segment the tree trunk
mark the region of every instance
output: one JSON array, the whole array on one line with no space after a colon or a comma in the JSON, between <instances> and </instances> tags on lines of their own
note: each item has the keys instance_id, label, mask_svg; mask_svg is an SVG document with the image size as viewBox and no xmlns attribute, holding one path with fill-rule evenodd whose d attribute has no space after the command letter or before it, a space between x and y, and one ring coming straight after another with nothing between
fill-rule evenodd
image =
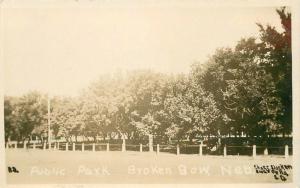
<instances>
[{"instance_id":1,"label":"tree trunk","mask_svg":"<svg viewBox=\"0 0 300 188\"><path fill-rule=\"evenodd\" d=\"M65 136L65 139L68 144L69 142L68 136Z\"/></svg>"}]
</instances>

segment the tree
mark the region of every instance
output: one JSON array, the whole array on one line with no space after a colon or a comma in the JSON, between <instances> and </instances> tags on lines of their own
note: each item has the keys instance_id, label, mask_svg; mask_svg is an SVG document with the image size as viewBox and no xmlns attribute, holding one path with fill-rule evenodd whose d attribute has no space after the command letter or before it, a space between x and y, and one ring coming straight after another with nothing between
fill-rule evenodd
<instances>
[{"instance_id":1,"label":"tree","mask_svg":"<svg viewBox=\"0 0 300 188\"><path fill-rule=\"evenodd\" d=\"M77 141L77 136L81 135L83 127L82 118L80 111L81 108L76 99L68 98L62 98L60 99L56 99L56 101L52 111L51 128L56 131L54 131L56 137L61 136L65 137L66 141L70 142L73 135L75 137L75 141Z\"/></svg>"},{"instance_id":2,"label":"tree","mask_svg":"<svg viewBox=\"0 0 300 188\"><path fill-rule=\"evenodd\" d=\"M97 81L92 83L89 88L82 97L82 100L84 100L83 111L84 116L89 119L90 125L87 124L89 122L85 121L85 127L93 132L97 134L101 134L104 139L108 136L110 137L114 133L118 133L121 137L125 139L125 135L129 136L130 132L132 131L132 127L130 123L130 107L132 100L126 89L126 83L124 79L121 74L117 74L113 75L105 75L100 77Z\"/></svg>"},{"instance_id":3,"label":"tree","mask_svg":"<svg viewBox=\"0 0 300 188\"><path fill-rule=\"evenodd\" d=\"M16 119L16 124L18 128L19 135L18 140L20 140L24 141L28 138L29 139L34 134L38 135L42 134L42 131L38 131L44 129L45 122L47 119L45 118L47 113L47 107L45 97L37 92L31 92L19 98L14 110L14 114Z\"/></svg>"},{"instance_id":4,"label":"tree","mask_svg":"<svg viewBox=\"0 0 300 188\"><path fill-rule=\"evenodd\" d=\"M167 77L159 73L155 73L151 71L136 71L128 75L128 84L129 94L133 100L132 106L131 115L132 124L136 127L139 132L141 137L146 136L150 137L155 136L157 140L163 139L164 135L164 130L162 129L164 121L163 115L164 101L167 95L166 85Z\"/></svg>"},{"instance_id":5,"label":"tree","mask_svg":"<svg viewBox=\"0 0 300 188\"><path fill-rule=\"evenodd\" d=\"M219 49L216 52L205 65L195 64L191 73L199 84L208 92L212 94L218 108L222 114L219 121L222 134L235 134L239 135L243 132L251 136L261 136L266 139L269 134L290 133L291 127L291 84L291 63L290 38L290 14L286 13L284 8L277 11L281 17L285 32L281 33L277 32L274 27L267 26L266 28L259 24L261 35L259 43L255 38L241 39L234 49L227 48Z\"/></svg>"},{"instance_id":6,"label":"tree","mask_svg":"<svg viewBox=\"0 0 300 188\"><path fill-rule=\"evenodd\" d=\"M265 69L267 73L271 75L271 79L274 80L276 93L274 93L274 97L279 98L282 105L282 107L278 116L276 119L281 125L280 131L283 135L291 133L292 129L292 62L291 39L291 13L287 12L285 7L276 10L281 20L282 27L284 31L281 33L276 30L276 28L268 25L265 28L262 24L258 24L260 31L261 36L260 37L261 41L259 44L261 47L259 51L260 53L261 64Z\"/></svg>"},{"instance_id":7,"label":"tree","mask_svg":"<svg viewBox=\"0 0 300 188\"><path fill-rule=\"evenodd\" d=\"M17 100L17 98L4 96L4 117L5 135L5 140L6 142L10 140L17 140L20 136L19 130L17 124L16 124L15 107Z\"/></svg>"},{"instance_id":8,"label":"tree","mask_svg":"<svg viewBox=\"0 0 300 188\"><path fill-rule=\"evenodd\" d=\"M215 102L210 94L206 93L197 82L196 83L193 77L189 77L181 76L174 80L173 85L172 91L166 101L165 106L165 110L167 111L172 123L170 127L167 130L167 134L172 137L177 139L179 141L185 137L189 138L190 142L197 136L202 136L211 133L214 127L213 125L218 117L219 116L219 112L216 106Z\"/></svg>"}]
</instances>

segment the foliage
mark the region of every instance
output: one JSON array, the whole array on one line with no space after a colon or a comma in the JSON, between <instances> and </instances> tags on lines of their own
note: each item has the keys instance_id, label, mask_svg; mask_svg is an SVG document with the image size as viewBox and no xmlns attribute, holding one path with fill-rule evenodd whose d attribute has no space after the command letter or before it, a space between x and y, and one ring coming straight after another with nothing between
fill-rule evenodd
<instances>
[{"instance_id":1,"label":"foliage","mask_svg":"<svg viewBox=\"0 0 300 188\"><path fill-rule=\"evenodd\" d=\"M250 140L256 137L262 137L265 141L269 135L288 134L292 133L292 79L291 40L291 14L286 12L285 7L277 10L284 30L281 34L274 27L258 24L260 31L260 39L253 38L241 39L234 48L219 48L209 59L206 63L194 63L189 74L168 75L146 70L142 71L120 72L110 75L104 75L94 82L78 97L51 97L51 125L52 133L55 138L64 137L68 142L80 135L98 142L99 136L103 139L116 138L139 140L152 135L158 142L166 142L172 138L179 142L185 139L193 140L207 135L239 135L244 134L248 136ZM12 139L23 140L35 134L42 139L47 136L47 97L36 92L32 92L21 97L6 97L4 102L5 124L5 140Z\"/></svg>"}]
</instances>

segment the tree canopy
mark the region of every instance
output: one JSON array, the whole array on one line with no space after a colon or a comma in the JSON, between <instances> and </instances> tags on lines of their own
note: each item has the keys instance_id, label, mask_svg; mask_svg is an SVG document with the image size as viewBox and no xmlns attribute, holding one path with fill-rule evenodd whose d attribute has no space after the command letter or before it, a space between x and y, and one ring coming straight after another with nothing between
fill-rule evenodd
<instances>
[{"instance_id":1,"label":"tree canopy","mask_svg":"<svg viewBox=\"0 0 300 188\"><path fill-rule=\"evenodd\" d=\"M169 75L146 70L133 71L111 75L103 75L95 81L78 97L52 97L51 102L51 126L52 134L55 138L64 137L68 142L73 137L81 136L96 141L98 136L104 139L111 138L123 138L140 140L150 135L161 142L166 142L172 138L179 142L184 139L190 140L209 135L246 135L250 138L259 137L267 139L268 135L291 134L292 130L292 64L291 41L291 15L284 7L277 10L284 32L278 32L274 26L257 24L259 29L260 38L253 37L241 39L234 48L220 48L205 62L194 63L188 74ZM24 140L34 135L42 139L47 137L47 96L36 92L32 92L20 97L14 97L6 96L4 102L5 124L5 139Z\"/></svg>"}]
</instances>

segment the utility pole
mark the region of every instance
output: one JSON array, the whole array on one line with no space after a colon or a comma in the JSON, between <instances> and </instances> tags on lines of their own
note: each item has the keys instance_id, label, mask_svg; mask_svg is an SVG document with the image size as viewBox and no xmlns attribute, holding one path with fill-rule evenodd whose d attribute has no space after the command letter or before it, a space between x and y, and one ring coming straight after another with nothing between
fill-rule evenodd
<instances>
[{"instance_id":1,"label":"utility pole","mask_svg":"<svg viewBox=\"0 0 300 188\"><path fill-rule=\"evenodd\" d=\"M48 106L47 104L48 108L48 143L51 144L51 130L50 115L50 96L48 93Z\"/></svg>"}]
</instances>

